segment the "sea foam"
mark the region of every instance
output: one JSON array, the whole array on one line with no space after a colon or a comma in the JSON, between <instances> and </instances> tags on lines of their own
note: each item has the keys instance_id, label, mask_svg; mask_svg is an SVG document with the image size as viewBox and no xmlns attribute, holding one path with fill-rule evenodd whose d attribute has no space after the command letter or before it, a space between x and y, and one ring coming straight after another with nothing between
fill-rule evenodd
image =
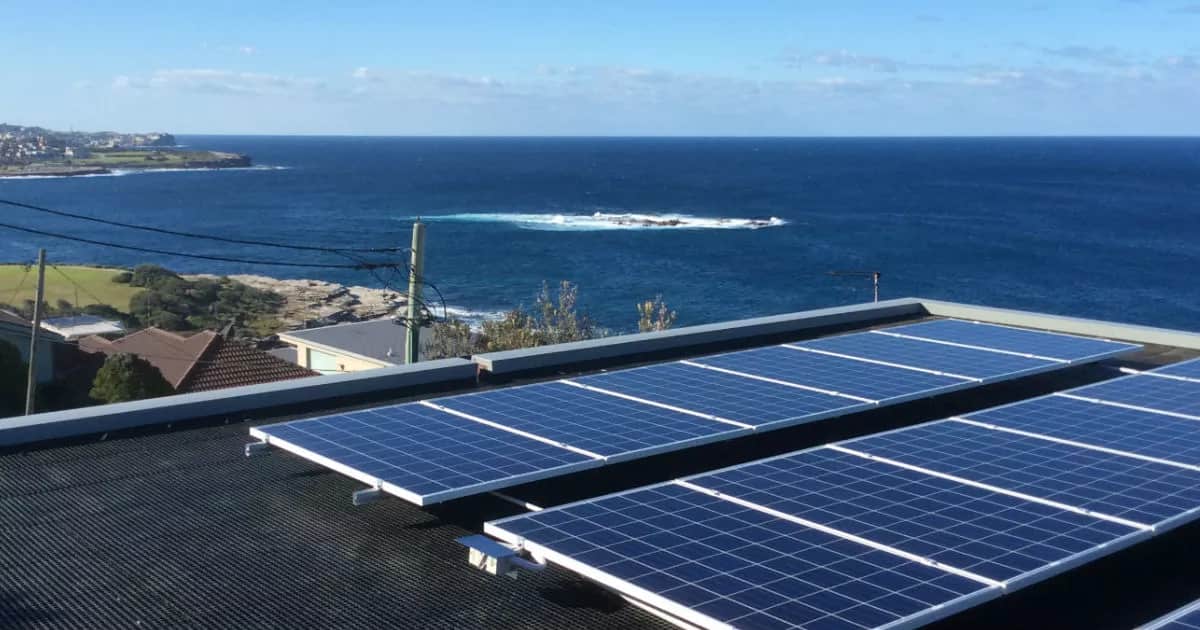
<instances>
[{"instance_id":1,"label":"sea foam","mask_svg":"<svg viewBox=\"0 0 1200 630\"><path fill-rule=\"evenodd\" d=\"M515 213L463 213L422 217L426 221L481 222L505 223L528 229L572 231L622 230L705 229L755 229L784 226L788 222L777 217L757 218L699 217L691 215L670 213L657 214L596 212L592 214L543 213L539 214Z\"/></svg>"}]
</instances>

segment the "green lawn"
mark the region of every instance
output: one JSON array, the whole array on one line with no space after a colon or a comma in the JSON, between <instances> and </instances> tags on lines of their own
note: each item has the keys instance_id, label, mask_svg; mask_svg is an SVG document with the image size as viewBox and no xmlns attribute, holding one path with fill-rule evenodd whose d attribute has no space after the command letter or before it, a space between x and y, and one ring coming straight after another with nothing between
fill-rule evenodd
<instances>
[{"instance_id":1,"label":"green lawn","mask_svg":"<svg viewBox=\"0 0 1200 630\"><path fill-rule=\"evenodd\" d=\"M97 303L107 304L128 313L130 299L143 289L112 282L112 278L121 270L104 268L58 265L57 269L48 265L46 269L46 290L45 301L52 305L61 299L80 307ZM0 303L18 305L34 298L37 275L36 267L26 268L20 265L0 265ZM66 277L78 284L80 289L70 282Z\"/></svg>"}]
</instances>

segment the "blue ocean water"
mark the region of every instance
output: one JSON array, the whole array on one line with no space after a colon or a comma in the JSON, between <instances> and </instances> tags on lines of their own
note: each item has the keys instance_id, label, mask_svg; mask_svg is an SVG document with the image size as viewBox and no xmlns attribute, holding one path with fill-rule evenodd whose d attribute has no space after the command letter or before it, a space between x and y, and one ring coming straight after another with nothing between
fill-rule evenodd
<instances>
[{"instance_id":1,"label":"blue ocean water","mask_svg":"<svg viewBox=\"0 0 1200 630\"><path fill-rule=\"evenodd\" d=\"M192 147L249 153L263 169L143 173L120 176L0 181L0 197L119 220L226 235L338 246L407 246L413 216L428 220L427 274L453 306L484 313L530 302L541 283L568 279L579 284L584 307L602 324L620 330L635 326L637 301L662 293L684 325L870 300L869 280L827 276L832 269L882 270L882 297L920 296L1188 329L1200 329L1200 139L465 139L189 136L179 140ZM31 260L42 245L56 261L129 265L148 261L191 272L250 273L372 284L378 281L362 272L271 268L139 254L0 230L1 260ZM6 207L0 209L6 222L171 251L337 263L334 259L110 229ZM684 225L650 228L596 215L682 215ZM769 228L732 220L773 218Z\"/></svg>"}]
</instances>

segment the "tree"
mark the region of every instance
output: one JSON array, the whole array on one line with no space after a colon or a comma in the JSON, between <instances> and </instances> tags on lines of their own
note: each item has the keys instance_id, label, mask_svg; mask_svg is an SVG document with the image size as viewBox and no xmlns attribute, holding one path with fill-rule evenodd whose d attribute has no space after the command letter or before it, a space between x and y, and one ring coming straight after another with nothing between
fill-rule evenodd
<instances>
[{"instance_id":1,"label":"tree","mask_svg":"<svg viewBox=\"0 0 1200 630\"><path fill-rule=\"evenodd\" d=\"M673 327L677 316L676 312L669 310L660 293L654 299L642 302L637 305L639 316L638 328L640 332L663 331Z\"/></svg>"},{"instance_id":2,"label":"tree","mask_svg":"<svg viewBox=\"0 0 1200 630\"><path fill-rule=\"evenodd\" d=\"M163 396L173 393L173 389L154 366L132 354L120 353L108 357L97 373L89 394L93 399L106 403L121 402Z\"/></svg>"},{"instance_id":3,"label":"tree","mask_svg":"<svg viewBox=\"0 0 1200 630\"><path fill-rule=\"evenodd\" d=\"M481 351L481 346L476 335L471 330L469 324L457 318L452 318L447 320L434 322L430 328L430 338L428 343L423 343L422 353L427 360L468 356Z\"/></svg>"},{"instance_id":4,"label":"tree","mask_svg":"<svg viewBox=\"0 0 1200 630\"><path fill-rule=\"evenodd\" d=\"M27 375L27 366L22 359L20 351L17 347L10 343L0 340L0 416L7 416L21 413L24 409L24 399L26 391Z\"/></svg>"},{"instance_id":5,"label":"tree","mask_svg":"<svg viewBox=\"0 0 1200 630\"><path fill-rule=\"evenodd\" d=\"M527 311L520 308L509 311L499 320L483 322L483 333L488 351L498 351L577 341L595 338L603 334L587 316L578 312L578 287L569 281L563 281L559 284L557 296L552 296L548 285L544 283L533 307Z\"/></svg>"}]
</instances>

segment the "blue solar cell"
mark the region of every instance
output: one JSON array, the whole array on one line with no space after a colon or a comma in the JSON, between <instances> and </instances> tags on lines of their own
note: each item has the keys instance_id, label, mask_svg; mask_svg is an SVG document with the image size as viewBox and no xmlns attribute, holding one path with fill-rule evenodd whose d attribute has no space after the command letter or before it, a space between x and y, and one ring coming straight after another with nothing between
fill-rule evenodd
<instances>
[{"instance_id":1,"label":"blue solar cell","mask_svg":"<svg viewBox=\"0 0 1200 630\"><path fill-rule=\"evenodd\" d=\"M786 424L790 421L837 411L847 412L856 407L867 407L871 405L845 398L727 374L680 363L668 363L574 379L578 382L605 389L757 426L762 426L778 422Z\"/></svg>"},{"instance_id":2,"label":"blue solar cell","mask_svg":"<svg viewBox=\"0 0 1200 630\"><path fill-rule=\"evenodd\" d=\"M257 431L338 463L366 475L428 498L441 492L493 482L539 476L552 471L566 472L592 466L595 460L558 447L469 421L417 404L406 404L258 427Z\"/></svg>"},{"instance_id":3,"label":"blue solar cell","mask_svg":"<svg viewBox=\"0 0 1200 630\"><path fill-rule=\"evenodd\" d=\"M629 455L641 451L720 437L725 438L750 431L732 425L623 399L558 382L550 382L509 389L502 389L435 400L438 405L493 421L502 425L605 456Z\"/></svg>"},{"instance_id":4,"label":"blue solar cell","mask_svg":"<svg viewBox=\"0 0 1200 630\"><path fill-rule=\"evenodd\" d=\"M943 421L854 440L842 444L854 450L1013 491L1150 525L1164 521L1200 506L1200 472L1178 467L992 430L955 421Z\"/></svg>"},{"instance_id":5,"label":"blue solar cell","mask_svg":"<svg viewBox=\"0 0 1200 630\"><path fill-rule=\"evenodd\" d=\"M1145 375L1136 375L1112 380L1072 390L1069 394L1174 413L1178 413L1200 418L1200 383Z\"/></svg>"},{"instance_id":6,"label":"blue solar cell","mask_svg":"<svg viewBox=\"0 0 1200 630\"><path fill-rule=\"evenodd\" d=\"M776 346L700 358L694 362L740 372L843 393L878 401L933 393L937 390L959 387L972 381L869 363Z\"/></svg>"},{"instance_id":7,"label":"blue solar cell","mask_svg":"<svg viewBox=\"0 0 1200 630\"><path fill-rule=\"evenodd\" d=\"M1152 413L1104 405L1058 396L1049 396L1016 404L968 414L964 416L976 421L1033 433L1195 466L1200 465L1200 422Z\"/></svg>"},{"instance_id":8,"label":"blue solar cell","mask_svg":"<svg viewBox=\"0 0 1200 630\"><path fill-rule=\"evenodd\" d=\"M1200 359L1196 359L1191 361L1181 362L1153 370L1154 373L1187 378L1200 379Z\"/></svg>"},{"instance_id":9,"label":"blue solar cell","mask_svg":"<svg viewBox=\"0 0 1200 630\"><path fill-rule=\"evenodd\" d=\"M997 580L1008 580L1136 532L1133 528L828 449L819 449L754 463L687 479L694 484Z\"/></svg>"},{"instance_id":10,"label":"blue solar cell","mask_svg":"<svg viewBox=\"0 0 1200 630\"><path fill-rule=\"evenodd\" d=\"M814 340L795 345L836 353L981 379L988 379L1000 376L1042 369L1059 364L1055 362L1014 355L903 338L887 335L868 332Z\"/></svg>"},{"instance_id":11,"label":"blue solar cell","mask_svg":"<svg viewBox=\"0 0 1200 630\"><path fill-rule=\"evenodd\" d=\"M887 328L886 331L941 341L993 348L1007 351L1074 361L1137 349L1140 346L1072 335L947 319Z\"/></svg>"},{"instance_id":12,"label":"blue solar cell","mask_svg":"<svg viewBox=\"0 0 1200 630\"><path fill-rule=\"evenodd\" d=\"M1137 630L1200 630L1200 599L1140 628Z\"/></svg>"},{"instance_id":13,"label":"blue solar cell","mask_svg":"<svg viewBox=\"0 0 1200 630\"><path fill-rule=\"evenodd\" d=\"M873 628L927 612L969 596L987 596L995 588L828 534L674 484L666 484L490 523L489 532L500 530L604 572L608 581L632 584L716 621L742 628Z\"/></svg>"}]
</instances>

